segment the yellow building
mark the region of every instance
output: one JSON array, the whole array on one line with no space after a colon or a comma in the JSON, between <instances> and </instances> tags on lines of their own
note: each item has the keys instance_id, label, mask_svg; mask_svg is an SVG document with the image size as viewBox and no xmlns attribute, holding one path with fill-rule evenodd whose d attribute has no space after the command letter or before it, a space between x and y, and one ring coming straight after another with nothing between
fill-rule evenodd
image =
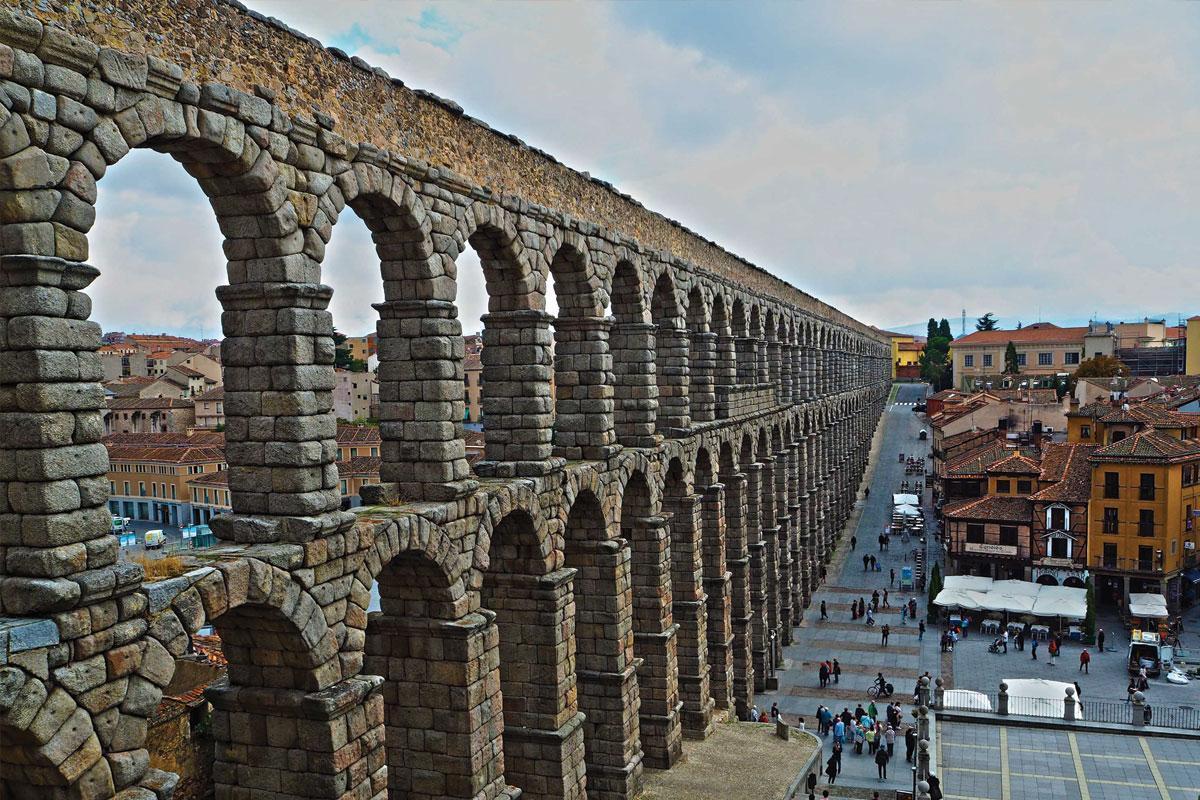
<instances>
[{"instance_id":1,"label":"yellow building","mask_svg":"<svg viewBox=\"0 0 1200 800\"><path fill-rule=\"evenodd\" d=\"M1200 506L1200 440L1183 439L1152 428L1144 428L1097 449L1091 456L1092 474L1088 532L1088 566L1097 579L1097 599L1104 604L1115 601L1125 608L1130 592L1163 593L1170 609L1178 609L1185 594L1190 596L1200 572L1196 570L1196 513Z\"/></svg>"},{"instance_id":2,"label":"yellow building","mask_svg":"<svg viewBox=\"0 0 1200 800\"><path fill-rule=\"evenodd\" d=\"M377 338L375 333L366 334L368 335L347 338L345 344L348 349L351 358L366 363L370 357L376 355L377 351Z\"/></svg>"},{"instance_id":3,"label":"yellow building","mask_svg":"<svg viewBox=\"0 0 1200 800\"><path fill-rule=\"evenodd\" d=\"M1200 376L1200 315L1190 317L1187 321L1186 334L1186 364L1185 371L1187 375Z\"/></svg>"},{"instance_id":4,"label":"yellow building","mask_svg":"<svg viewBox=\"0 0 1200 800\"><path fill-rule=\"evenodd\" d=\"M880 333L889 338L891 346L892 379L915 379L919 377L919 356L925 345L925 337L923 337L876 329Z\"/></svg>"},{"instance_id":5,"label":"yellow building","mask_svg":"<svg viewBox=\"0 0 1200 800\"><path fill-rule=\"evenodd\" d=\"M109 458L110 510L113 515L157 522L165 526L184 526L198 522L191 505L193 497L190 481L199 476L214 473L225 468L224 437L222 433L199 432L188 434L119 434L105 438Z\"/></svg>"}]
</instances>

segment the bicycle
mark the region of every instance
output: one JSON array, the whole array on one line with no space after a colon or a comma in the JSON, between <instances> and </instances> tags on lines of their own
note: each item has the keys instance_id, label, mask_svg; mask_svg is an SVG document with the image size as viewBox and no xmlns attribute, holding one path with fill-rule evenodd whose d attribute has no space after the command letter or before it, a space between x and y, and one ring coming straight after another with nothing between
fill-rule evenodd
<instances>
[{"instance_id":1,"label":"bicycle","mask_svg":"<svg viewBox=\"0 0 1200 800\"><path fill-rule=\"evenodd\" d=\"M877 699L881 697L891 697L894 693L894 686L890 683L886 683L882 688L877 684L872 685L867 692L868 696L873 699Z\"/></svg>"}]
</instances>

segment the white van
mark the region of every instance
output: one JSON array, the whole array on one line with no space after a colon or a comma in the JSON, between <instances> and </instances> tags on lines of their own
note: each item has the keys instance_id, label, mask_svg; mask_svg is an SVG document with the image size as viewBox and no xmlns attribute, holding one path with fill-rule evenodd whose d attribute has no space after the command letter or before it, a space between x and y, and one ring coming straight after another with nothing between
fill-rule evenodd
<instances>
[{"instance_id":1,"label":"white van","mask_svg":"<svg viewBox=\"0 0 1200 800\"><path fill-rule=\"evenodd\" d=\"M163 531L160 529L147 531L144 536L144 544L146 549L155 549L162 548L166 541L166 537Z\"/></svg>"}]
</instances>

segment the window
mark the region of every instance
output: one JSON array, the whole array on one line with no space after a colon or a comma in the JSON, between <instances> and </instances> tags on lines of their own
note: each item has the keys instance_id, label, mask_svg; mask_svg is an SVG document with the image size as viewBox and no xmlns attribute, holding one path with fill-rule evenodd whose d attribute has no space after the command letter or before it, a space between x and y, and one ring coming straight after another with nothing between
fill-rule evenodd
<instances>
[{"instance_id":1,"label":"window","mask_svg":"<svg viewBox=\"0 0 1200 800\"><path fill-rule=\"evenodd\" d=\"M1006 546L1016 547L1018 543L1019 530L1017 525L1000 525L1000 544Z\"/></svg>"},{"instance_id":2,"label":"window","mask_svg":"<svg viewBox=\"0 0 1200 800\"><path fill-rule=\"evenodd\" d=\"M1017 366L1023 367L1027 365L1027 359L1025 353L1017 353Z\"/></svg>"},{"instance_id":3,"label":"window","mask_svg":"<svg viewBox=\"0 0 1200 800\"><path fill-rule=\"evenodd\" d=\"M1118 533L1119 517L1118 509L1114 507L1105 507L1103 510L1103 532L1107 534L1114 534Z\"/></svg>"},{"instance_id":4,"label":"window","mask_svg":"<svg viewBox=\"0 0 1200 800\"><path fill-rule=\"evenodd\" d=\"M1185 530L1189 531L1193 530L1193 509L1192 505L1188 504L1185 509Z\"/></svg>"},{"instance_id":5,"label":"window","mask_svg":"<svg viewBox=\"0 0 1200 800\"><path fill-rule=\"evenodd\" d=\"M996 481L996 492L999 494L1008 494L1011 490L1011 484L1010 480L1005 479Z\"/></svg>"},{"instance_id":6,"label":"window","mask_svg":"<svg viewBox=\"0 0 1200 800\"><path fill-rule=\"evenodd\" d=\"M1064 355L1064 363L1067 365L1080 365L1080 352L1066 352Z\"/></svg>"},{"instance_id":7,"label":"window","mask_svg":"<svg viewBox=\"0 0 1200 800\"><path fill-rule=\"evenodd\" d=\"M1115 472L1104 472L1104 482L1103 497L1106 499L1119 499L1119 473Z\"/></svg>"},{"instance_id":8,"label":"window","mask_svg":"<svg viewBox=\"0 0 1200 800\"><path fill-rule=\"evenodd\" d=\"M993 367L993 358L992 354L984 354L982 357L982 361L983 367L988 368Z\"/></svg>"},{"instance_id":9,"label":"window","mask_svg":"<svg viewBox=\"0 0 1200 800\"><path fill-rule=\"evenodd\" d=\"M1153 548L1149 546L1139 546L1138 551L1138 569L1142 571L1153 571Z\"/></svg>"},{"instance_id":10,"label":"window","mask_svg":"<svg viewBox=\"0 0 1200 800\"><path fill-rule=\"evenodd\" d=\"M1143 473L1140 475L1139 492L1139 500L1155 500L1155 476L1151 473Z\"/></svg>"},{"instance_id":11,"label":"window","mask_svg":"<svg viewBox=\"0 0 1200 800\"><path fill-rule=\"evenodd\" d=\"M1086 425L1082 425L1080 429L1080 434L1082 439L1091 439L1091 430L1090 426Z\"/></svg>"},{"instance_id":12,"label":"window","mask_svg":"<svg viewBox=\"0 0 1200 800\"><path fill-rule=\"evenodd\" d=\"M376 447L371 447L370 449L370 453L371 457L378 457L378 448Z\"/></svg>"},{"instance_id":13,"label":"window","mask_svg":"<svg viewBox=\"0 0 1200 800\"><path fill-rule=\"evenodd\" d=\"M968 523L966 529L966 542L971 543L980 544L984 542L984 524Z\"/></svg>"},{"instance_id":14,"label":"window","mask_svg":"<svg viewBox=\"0 0 1200 800\"><path fill-rule=\"evenodd\" d=\"M110 481L110 495L115 494L116 494L116 490L115 483L116 482ZM1189 508L1189 513L1190 511L1190 506ZM1190 512L1189 515L1190 517Z\"/></svg>"},{"instance_id":15,"label":"window","mask_svg":"<svg viewBox=\"0 0 1200 800\"><path fill-rule=\"evenodd\" d=\"M1017 493L1023 495L1027 495L1032 493L1032 482L1028 480L1019 480L1017 483Z\"/></svg>"},{"instance_id":16,"label":"window","mask_svg":"<svg viewBox=\"0 0 1200 800\"><path fill-rule=\"evenodd\" d=\"M139 489L139 496L146 496L146 491L144 482L139 481L138 485Z\"/></svg>"},{"instance_id":17,"label":"window","mask_svg":"<svg viewBox=\"0 0 1200 800\"><path fill-rule=\"evenodd\" d=\"M1051 366L1053 363L1053 352L1038 352L1038 362L1039 366Z\"/></svg>"},{"instance_id":18,"label":"window","mask_svg":"<svg viewBox=\"0 0 1200 800\"><path fill-rule=\"evenodd\" d=\"M171 499L176 499L176 487L174 483L170 487L170 495Z\"/></svg>"},{"instance_id":19,"label":"window","mask_svg":"<svg viewBox=\"0 0 1200 800\"><path fill-rule=\"evenodd\" d=\"M1067 509L1059 507L1054 507L1049 510L1049 528L1053 530L1065 530L1069 527Z\"/></svg>"},{"instance_id":20,"label":"window","mask_svg":"<svg viewBox=\"0 0 1200 800\"><path fill-rule=\"evenodd\" d=\"M1117 564L1117 545L1114 543L1104 543L1103 550L1102 563L1105 568L1116 568Z\"/></svg>"},{"instance_id":21,"label":"window","mask_svg":"<svg viewBox=\"0 0 1200 800\"><path fill-rule=\"evenodd\" d=\"M968 354L964 356L964 367L974 367L974 354Z\"/></svg>"},{"instance_id":22,"label":"window","mask_svg":"<svg viewBox=\"0 0 1200 800\"><path fill-rule=\"evenodd\" d=\"M1071 558L1071 541L1068 537L1062 536L1055 536L1048 540L1048 555L1053 558L1060 558L1067 559Z\"/></svg>"},{"instance_id":23,"label":"window","mask_svg":"<svg viewBox=\"0 0 1200 800\"><path fill-rule=\"evenodd\" d=\"M1154 513L1154 509L1141 509L1139 512L1138 535L1145 537L1154 536L1155 532Z\"/></svg>"},{"instance_id":24,"label":"window","mask_svg":"<svg viewBox=\"0 0 1200 800\"><path fill-rule=\"evenodd\" d=\"M123 481L123 494L127 496L130 494L130 483L127 481Z\"/></svg>"},{"instance_id":25,"label":"window","mask_svg":"<svg viewBox=\"0 0 1200 800\"><path fill-rule=\"evenodd\" d=\"M346 480L341 480L341 492L344 497L348 492L348 488Z\"/></svg>"}]
</instances>

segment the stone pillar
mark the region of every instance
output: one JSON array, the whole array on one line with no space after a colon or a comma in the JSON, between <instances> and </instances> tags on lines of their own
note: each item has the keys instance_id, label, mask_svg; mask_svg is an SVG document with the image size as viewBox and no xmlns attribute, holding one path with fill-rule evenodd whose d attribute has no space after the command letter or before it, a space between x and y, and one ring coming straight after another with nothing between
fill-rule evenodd
<instances>
[{"instance_id":1,"label":"stone pillar","mask_svg":"<svg viewBox=\"0 0 1200 800\"><path fill-rule=\"evenodd\" d=\"M768 370L767 381L771 386L774 392L775 404L783 404L781 373L782 360L781 351L781 344L773 335L769 335L766 342L767 350L767 366Z\"/></svg>"},{"instance_id":2,"label":"stone pillar","mask_svg":"<svg viewBox=\"0 0 1200 800\"><path fill-rule=\"evenodd\" d=\"M702 551L704 586L707 597L707 638L710 675L710 692L718 709L728 708L732 705L733 669L731 602L731 576L726 563L726 544L724 486L718 483L708 487L702 497L702 518L703 524Z\"/></svg>"},{"instance_id":3,"label":"stone pillar","mask_svg":"<svg viewBox=\"0 0 1200 800\"><path fill-rule=\"evenodd\" d=\"M766 601L765 605L767 626L766 641L769 652L772 640L781 644L780 629L780 595L778 561L778 530L776 513L775 474L778 466L773 458L763 458L760 485L761 504L760 509L761 537L764 544L763 560L765 576ZM771 658L768 652L772 677L777 663L777 658Z\"/></svg>"},{"instance_id":4,"label":"stone pillar","mask_svg":"<svg viewBox=\"0 0 1200 800\"><path fill-rule=\"evenodd\" d=\"M714 702L710 693L710 671L708 665L707 630L707 599L702 581L702 554L699 495L689 495L674 500L671 541L673 616L678 626L677 641L678 677L684 735L690 738L706 738L712 731L712 713Z\"/></svg>"},{"instance_id":5,"label":"stone pillar","mask_svg":"<svg viewBox=\"0 0 1200 800\"><path fill-rule=\"evenodd\" d=\"M766 385L770 383L770 365L769 344L766 338L757 338L756 343L757 383L760 385Z\"/></svg>"},{"instance_id":6,"label":"stone pillar","mask_svg":"<svg viewBox=\"0 0 1200 800\"><path fill-rule=\"evenodd\" d=\"M394 485L399 498L422 500L445 500L464 496L478 487L467 464L462 422L464 414L463 381L463 341L455 303L446 301L398 300L373 305L381 317L377 324L380 392L381 483Z\"/></svg>"},{"instance_id":7,"label":"stone pillar","mask_svg":"<svg viewBox=\"0 0 1200 800\"><path fill-rule=\"evenodd\" d=\"M291 797L382 800L388 796L383 697L379 690L383 678L359 675L318 692L241 686L210 687L205 693L212 706L212 729L216 744L212 775L217 797L287 798Z\"/></svg>"},{"instance_id":8,"label":"stone pillar","mask_svg":"<svg viewBox=\"0 0 1200 800\"><path fill-rule=\"evenodd\" d=\"M504 722L501 710L499 633L493 611L483 610L452 621L372 614L367 629L364 673L386 676L381 693L385 707L388 774L387 787L390 795L411 798L498 798L506 793L502 741Z\"/></svg>"},{"instance_id":9,"label":"stone pillar","mask_svg":"<svg viewBox=\"0 0 1200 800\"><path fill-rule=\"evenodd\" d=\"M106 507L108 455L103 442L101 367L96 351L100 344L100 326L87 320L92 302L82 291L100 272L93 267L49 257L7 255L0 258L0 527L0 610L4 615L31 616L76 608L137 590L143 575L140 566L118 560L118 542L111 532L110 515Z\"/></svg>"},{"instance_id":10,"label":"stone pillar","mask_svg":"<svg viewBox=\"0 0 1200 800\"><path fill-rule=\"evenodd\" d=\"M588 797L614 800L633 799L641 790L642 756L639 734L639 690L635 668L631 590L631 552L625 539L602 541L587 540L568 542L567 565L579 569L575 579L576 625L576 673L578 682L579 708L584 717L584 734Z\"/></svg>"},{"instance_id":11,"label":"stone pillar","mask_svg":"<svg viewBox=\"0 0 1200 800\"><path fill-rule=\"evenodd\" d=\"M768 648L766 568L765 544L763 540L760 511L762 463L754 463L746 466L746 525L749 565L750 631L754 678L754 691L759 692L766 691L766 677L773 668L767 657Z\"/></svg>"},{"instance_id":12,"label":"stone pillar","mask_svg":"<svg viewBox=\"0 0 1200 800\"><path fill-rule=\"evenodd\" d=\"M622 535L632 542L634 556L632 562L634 654L638 662L638 685L640 697L639 723L644 763L651 768L668 769L682 756L682 740L676 643L678 627L672 620L670 526L665 517L653 516L623 521Z\"/></svg>"},{"instance_id":13,"label":"stone pillar","mask_svg":"<svg viewBox=\"0 0 1200 800\"><path fill-rule=\"evenodd\" d=\"M609 348L609 333L614 320L606 317L580 317L560 316L554 321L555 413L553 428L554 455L570 460L603 460L618 452L614 427L614 384L613 363Z\"/></svg>"},{"instance_id":14,"label":"stone pillar","mask_svg":"<svg viewBox=\"0 0 1200 800\"><path fill-rule=\"evenodd\" d=\"M737 368L737 383L741 386L748 386L757 384L757 361L756 346L758 340L751 336L736 337Z\"/></svg>"},{"instance_id":15,"label":"stone pillar","mask_svg":"<svg viewBox=\"0 0 1200 800\"><path fill-rule=\"evenodd\" d=\"M803 361L804 367L805 399L811 402L818 396L817 378L816 371L817 366L816 361L816 349L810 346L804 349Z\"/></svg>"},{"instance_id":16,"label":"stone pillar","mask_svg":"<svg viewBox=\"0 0 1200 800\"><path fill-rule=\"evenodd\" d=\"M794 623L792 614L793 610L792 596L790 538L792 521L788 514L788 490L790 466L788 449L784 448L775 452L774 469L775 488L777 589L778 597L778 627L780 642L784 645L789 645L792 641ZM782 666L782 648L777 653L777 663Z\"/></svg>"},{"instance_id":17,"label":"stone pillar","mask_svg":"<svg viewBox=\"0 0 1200 800\"><path fill-rule=\"evenodd\" d=\"M552 334L550 327L552 316L536 309L488 313L484 316L482 376L486 389L481 398L485 429L485 460L476 464L476 473L490 477L507 477L543 475L561 466L562 459L552 459L553 406L550 395Z\"/></svg>"},{"instance_id":18,"label":"stone pillar","mask_svg":"<svg viewBox=\"0 0 1200 800\"><path fill-rule=\"evenodd\" d=\"M657 446L660 440L655 434L656 419L658 412L658 389L655 370L656 326L648 323L618 323L613 328L610 338L614 377L614 425L618 443L628 447L652 448Z\"/></svg>"},{"instance_id":19,"label":"stone pillar","mask_svg":"<svg viewBox=\"0 0 1200 800\"><path fill-rule=\"evenodd\" d=\"M724 476L726 522L725 555L726 563L731 575L730 590L733 672L733 700L738 717L742 719L753 701L754 668L752 663L751 640L750 561L746 538L746 476L743 472Z\"/></svg>"},{"instance_id":20,"label":"stone pillar","mask_svg":"<svg viewBox=\"0 0 1200 800\"><path fill-rule=\"evenodd\" d=\"M792 364L792 345L785 343L780 344L780 403L790 405L794 402Z\"/></svg>"},{"instance_id":21,"label":"stone pillar","mask_svg":"<svg viewBox=\"0 0 1200 800\"><path fill-rule=\"evenodd\" d=\"M500 670L504 723L503 740L506 781L522 790L524 797L560 800L582 800L586 795L583 717L579 712L575 667L576 647L575 628L576 608L572 590L575 569L560 569L543 576L487 574L481 600L496 613L500 642Z\"/></svg>"},{"instance_id":22,"label":"stone pillar","mask_svg":"<svg viewBox=\"0 0 1200 800\"><path fill-rule=\"evenodd\" d=\"M715 391L714 376L717 360L716 346L718 337L714 332L690 332L689 382L690 412L691 421L695 423L710 422L715 419Z\"/></svg>"},{"instance_id":23,"label":"stone pillar","mask_svg":"<svg viewBox=\"0 0 1200 800\"><path fill-rule=\"evenodd\" d=\"M808 397L805 385L806 381L804 362L805 348L797 344L791 348L792 371L793 403L797 404L806 401Z\"/></svg>"},{"instance_id":24,"label":"stone pillar","mask_svg":"<svg viewBox=\"0 0 1200 800\"><path fill-rule=\"evenodd\" d=\"M798 441L788 444L789 462L788 503L789 531L789 547L791 574L792 600L792 625L797 626L803 621L803 610L806 605L806 594L804 588L804 555L801 548L799 528L801 521L801 508L799 490L802 479L800 475L800 449L802 445Z\"/></svg>"},{"instance_id":25,"label":"stone pillar","mask_svg":"<svg viewBox=\"0 0 1200 800\"><path fill-rule=\"evenodd\" d=\"M733 410L731 406L731 394L738 382L737 348L739 340L732 336L726 335L719 335L717 341L717 357L714 378L715 399L716 403L715 415L717 419L726 419L730 417Z\"/></svg>"},{"instance_id":26,"label":"stone pillar","mask_svg":"<svg viewBox=\"0 0 1200 800\"><path fill-rule=\"evenodd\" d=\"M656 337L656 370L659 395L656 431L664 436L674 438L687 434L691 424L689 405L689 368L688 359L689 351L688 332L675 322L669 322L658 326Z\"/></svg>"},{"instance_id":27,"label":"stone pillar","mask_svg":"<svg viewBox=\"0 0 1200 800\"><path fill-rule=\"evenodd\" d=\"M306 541L340 531L353 524L353 516L342 512L336 465L336 420L332 412L333 360L332 317L326 309L333 291L325 285L293 283L254 283L218 287L217 295L223 306L222 324L225 336L221 346L225 392L225 448L233 513L215 517L210 525L220 538L239 542Z\"/></svg>"}]
</instances>

